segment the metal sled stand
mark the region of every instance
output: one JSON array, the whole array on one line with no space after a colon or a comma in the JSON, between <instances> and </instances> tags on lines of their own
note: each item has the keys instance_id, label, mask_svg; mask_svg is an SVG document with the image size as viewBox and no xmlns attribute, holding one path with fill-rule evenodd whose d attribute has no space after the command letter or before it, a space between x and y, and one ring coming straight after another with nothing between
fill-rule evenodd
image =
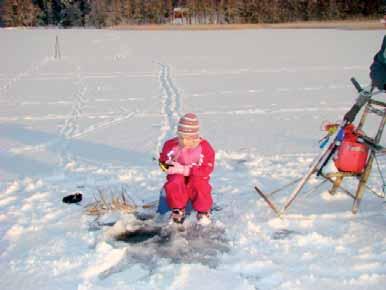
<instances>
[{"instance_id":1,"label":"metal sled stand","mask_svg":"<svg viewBox=\"0 0 386 290\"><path fill-rule=\"evenodd\" d=\"M333 184L329 192L333 195L339 189L354 199L352 210L354 214L358 212L359 206L366 188L377 196L383 198L385 194L381 194L368 186L367 184L377 152L385 153L386 151L380 144L381 139L386 121L386 103L376 100L370 99L378 94L384 97L385 91L372 92L370 93L362 89L355 79L351 79L359 93L359 97L354 105L351 109L345 116L335 136L334 141L318 156L313 161L304 176L287 184L280 188L267 194L255 185L255 189L271 209L280 217L282 216L303 189L313 175L320 176L322 181L308 191L314 191L327 181ZM340 171L332 173L324 173L323 168L332 157L335 151L339 146L339 130L343 130L345 126L353 122L356 115L363 106L364 109L357 127L357 131L365 133L358 139L369 147L369 153L363 171L360 173L344 172ZM276 193L288 188L295 184L297 184L281 209L274 204L270 198ZM375 114L377 121L380 117L380 121L374 137L367 137L364 126L370 113ZM355 194L341 186L344 178L348 177L359 179ZM384 181L384 188L386 186ZM355 114L349 114L350 112Z\"/></svg>"},{"instance_id":2,"label":"metal sled stand","mask_svg":"<svg viewBox=\"0 0 386 290\"><path fill-rule=\"evenodd\" d=\"M377 151L381 150L379 143L380 143L386 121L386 103L374 100L369 100L366 105L357 128L357 129L362 131L369 114L375 114L381 119L375 136L373 137L363 136L362 139L364 143L368 145L370 153L365 167L362 173L339 172L327 174L321 174L321 176L333 184L329 191L332 195L336 193L337 189L339 188L354 199L352 210L354 214L358 211L360 203L366 188L373 192L367 185L368 180ZM348 190L341 187L344 177L353 177L359 180L355 194L351 194Z\"/></svg>"}]
</instances>

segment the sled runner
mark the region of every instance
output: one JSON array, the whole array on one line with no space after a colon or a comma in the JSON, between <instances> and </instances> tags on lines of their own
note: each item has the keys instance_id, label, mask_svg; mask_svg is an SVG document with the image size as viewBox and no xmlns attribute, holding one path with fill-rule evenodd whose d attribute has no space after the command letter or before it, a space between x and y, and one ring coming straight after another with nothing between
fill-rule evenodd
<instances>
[{"instance_id":1,"label":"sled runner","mask_svg":"<svg viewBox=\"0 0 386 290\"><path fill-rule=\"evenodd\" d=\"M347 194L353 198L354 202L352 208L353 214L357 213L365 188L369 188L367 185L368 180L377 152L384 150L379 144L381 139L386 120L386 103L370 99L374 96L385 92L383 91L373 92L373 88L365 91L353 77L351 81L359 93L358 97L351 109L347 112L335 131L333 139L330 143L322 138L324 145L329 145L314 159L309 168L302 178L295 180L281 188L270 193L265 193L255 185L255 190L278 216L282 216L296 198L313 175L323 178L322 183L327 181L332 183L332 187L329 192L333 195L339 187ZM374 137L367 136L363 133L355 137L355 140L348 140L348 130L354 121L356 116L365 105L365 107L358 125L356 132L360 132L363 130L368 114L372 113L381 118L377 131ZM281 210L270 200L270 196L277 192L287 188L296 183L297 184L285 203ZM355 195L340 186L345 177L354 177L360 180ZM338 172L331 174L326 174L322 171L335 155L338 151L337 159L334 161L338 168ZM376 193L377 196L383 197L384 195ZM320 182L316 187L321 186ZM369 190L374 193L374 190Z\"/></svg>"}]
</instances>

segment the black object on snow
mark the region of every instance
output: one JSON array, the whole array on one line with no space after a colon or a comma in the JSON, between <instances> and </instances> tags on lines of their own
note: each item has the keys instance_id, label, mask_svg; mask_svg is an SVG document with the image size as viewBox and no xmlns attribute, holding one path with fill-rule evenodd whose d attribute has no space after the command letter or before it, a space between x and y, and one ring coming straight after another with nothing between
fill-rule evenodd
<instances>
[{"instance_id":1,"label":"black object on snow","mask_svg":"<svg viewBox=\"0 0 386 290\"><path fill-rule=\"evenodd\" d=\"M82 201L82 194L78 192L77 193L65 196L66 197L63 197L62 201L65 203L80 203L78 202Z\"/></svg>"}]
</instances>

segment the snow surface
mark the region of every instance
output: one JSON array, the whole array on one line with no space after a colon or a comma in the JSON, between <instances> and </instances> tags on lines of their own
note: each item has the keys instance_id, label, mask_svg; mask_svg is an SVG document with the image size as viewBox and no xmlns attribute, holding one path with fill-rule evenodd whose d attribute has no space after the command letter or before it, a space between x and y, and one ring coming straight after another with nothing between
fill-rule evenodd
<instances>
[{"instance_id":1,"label":"snow surface","mask_svg":"<svg viewBox=\"0 0 386 290\"><path fill-rule=\"evenodd\" d=\"M304 30L180 31L12 30L2 29L0 36L0 289L79 289L324 289L386 289L386 214L383 200L366 191L358 215L351 215L352 200L341 192L330 197L326 183L314 192L302 193L282 220L277 218L252 188L257 185L269 192L302 175L319 151L317 140L324 136L319 127L325 120L338 121L356 99L356 93L349 80L354 75L362 85L369 85L368 68L383 36L383 31ZM157 200L164 177L153 160L165 139L173 136L179 116L187 112L195 112L200 118L203 134L217 150L217 162L212 181L215 203L223 210L214 212L215 231L196 233L193 224L188 232L174 237L164 245L155 243L133 244L114 241L114 235L134 225L133 216L108 215L97 221L85 215L83 206L92 201L99 189L113 194L125 189L139 206ZM82 205L66 205L61 202L62 197L77 191L84 193ZM55 36L59 36L62 59L54 59ZM369 184L377 189L381 184L374 170ZM274 196L276 204L283 204L287 194L279 193ZM347 180L343 186L354 190L357 181ZM385 174L385 162L380 158L380 166ZM374 129L374 122L370 122L369 130ZM317 185L315 178L309 185ZM194 216L187 223L194 224ZM107 225L118 220L113 227Z\"/></svg>"}]
</instances>

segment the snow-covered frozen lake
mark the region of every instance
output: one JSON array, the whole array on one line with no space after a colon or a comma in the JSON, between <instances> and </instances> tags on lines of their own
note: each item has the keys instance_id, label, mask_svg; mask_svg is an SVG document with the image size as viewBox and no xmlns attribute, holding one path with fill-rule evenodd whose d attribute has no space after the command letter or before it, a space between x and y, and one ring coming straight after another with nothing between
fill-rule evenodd
<instances>
[{"instance_id":1,"label":"snow-covered frozen lake","mask_svg":"<svg viewBox=\"0 0 386 290\"><path fill-rule=\"evenodd\" d=\"M385 31L330 30L326 29L206 31L9 30L1 29L0 37L0 289L77 289L351 289L386 289L386 213L383 201L366 191L359 214L351 215L352 200L341 193L330 197L327 185L312 193L300 196L284 219L278 219L253 190L255 183L269 191L303 175L311 161L319 152L318 141L324 134L320 129L323 122L340 120L358 95L349 80L353 76L364 86L369 85L369 66L380 45ZM210 141L217 153L217 164L212 179L215 202L222 210L213 214L214 220L225 226L226 250L215 253L215 263L206 263L204 249L199 259L182 258L175 262L170 255L152 255L154 248L122 246L109 242L104 229L90 231L90 217L85 216L81 206L69 206L61 203L62 196L81 190L87 204L98 190L112 191L124 188L139 205L157 200L165 176L154 161L165 139L173 136L179 116L192 111L200 118L202 135ZM370 185L379 187L379 179L370 177ZM344 185L352 190L357 184L352 179ZM279 194L274 202L283 203L287 196ZM56 36L61 57L55 58ZM386 160L379 159L384 175Z\"/></svg>"}]
</instances>

